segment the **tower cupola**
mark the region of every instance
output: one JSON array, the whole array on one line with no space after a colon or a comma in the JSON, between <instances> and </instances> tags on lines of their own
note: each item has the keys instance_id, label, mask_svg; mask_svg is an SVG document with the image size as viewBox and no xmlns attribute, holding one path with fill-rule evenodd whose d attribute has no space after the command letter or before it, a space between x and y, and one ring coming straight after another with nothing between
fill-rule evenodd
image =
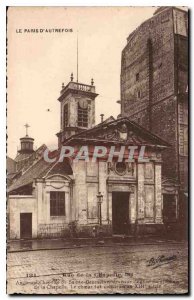
<instances>
[{"instance_id":1,"label":"tower cupola","mask_svg":"<svg viewBox=\"0 0 194 300\"><path fill-rule=\"evenodd\" d=\"M20 137L21 146L20 150L17 151L21 154L29 154L34 152L33 146L34 144L34 139L28 136L28 128L30 127L27 123L24 125L26 128L26 136L21 138Z\"/></svg>"},{"instance_id":2,"label":"tower cupola","mask_svg":"<svg viewBox=\"0 0 194 300\"><path fill-rule=\"evenodd\" d=\"M95 91L94 81L92 77L91 84L85 84L74 81L73 73L71 73L70 82L66 86L62 83L62 88L58 100L61 106L61 113L60 132L56 134L58 137L59 145L65 140L71 136L84 130L91 128L95 125L95 99L98 94Z\"/></svg>"}]
</instances>

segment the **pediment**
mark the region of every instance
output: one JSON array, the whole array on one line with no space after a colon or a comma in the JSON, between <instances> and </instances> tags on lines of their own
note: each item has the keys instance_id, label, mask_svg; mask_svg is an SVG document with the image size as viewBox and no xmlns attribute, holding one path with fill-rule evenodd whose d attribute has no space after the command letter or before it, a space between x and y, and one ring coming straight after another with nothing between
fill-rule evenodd
<instances>
[{"instance_id":1,"label":"pediment","mask_svg":"<svg viewBox=\"0 0 194 300\"><path fill-rule=\"evenodd\" d=\"M69 182L73 180L69 177L70 176L58 174L54 174L49 176L48 177L47 175L46 180L58 182L64 181L62 182L67 181Z\"/></svg>"},{"instance_id":2,"label":"pediment","mask_svg":"<svg viewBox=\"0 0 194 300\"><path fill-rule=\"evenodd\" d=\"M157 146L165 148L171 146L167 142L157 136L138 124L126 117L120 118L119 117L116 121L112 116L109 122L103 122L92 128L81 132L70 137L64 144L75 143L79 142L80 143L84 142L85 143L91 143L96 144L100 142L103 143L117 143L125 145L142 145Z\"/></svg>"},{"instance_id":3,"label":"pediment","mask_svg":"<svg viewBox=\"0 0 194 300\"><path fill-rule=\"evenodd\" d=\"M117 123L113 122L107 124L103 124L102 128L99 126L98 130L93 131L88 134L88 132L86 132L81 135L79 135L86 138L89 140L96 140L108 142L117 142L125 144L134 144L132 145L146 143L146 139L141 135L136 132L127 122L123 122Z\"/></svg>"}]
</instances>

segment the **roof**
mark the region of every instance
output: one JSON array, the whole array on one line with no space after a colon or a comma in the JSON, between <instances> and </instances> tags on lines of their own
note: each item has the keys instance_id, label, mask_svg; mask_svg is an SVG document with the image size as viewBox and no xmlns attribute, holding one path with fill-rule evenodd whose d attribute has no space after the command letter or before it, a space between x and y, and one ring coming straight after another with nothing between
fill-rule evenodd
<instances>
[{"instance_id":1,"label":"roof","mask_svg":"<svg viewBox=\"0 0 194 300\"><path fill-rule=\"evenodd\" d=\"M15 160L11 158L8 156L7 155L6 164L7 172L8 174L13 173L17 172L16 171L16 164Z\"/></svg>"},{"instance_id":2,"label":"roof","mask_svg":"<svg viewBox=\"0 0 194 300\"><path fill-rule=\"evenodd\" d=\"M25 141L30 141L28 140L33 141L34 141L34 138L32 138L27 135L19 139L22 141L27 140Z\"/></svg>"},{"instance_id":3,"label":"roof","mask_svg":"<svg viewBox=\"0 0 194 300\"><path fill-rule=\"evenodd\" d=\"M17 162L28 159L32 154L33 153L21 153L17 154L17 155L15 159L15 162Z\"/></svg>"},{"instance_id":4,"label":"roof","mask_svg":"<svg viewBox=\"0 0 194 300\"><path fill-rule=\"evenodd\" d=\"M32 153L28 154L19 154L16 158L15 160L17 164L17 171L20 171L25 172L29 167L33 165L35 161L39 160L42 156L43 151L47 148L45 144L42 144L37 150Z\"/></svg>"},{"instance_id":5,"label":"roof","mask_svg":"<svg viewBox=\"0 0 194 300\"><path fill-rule=\"evenodd\" d=\"M160 6L162 7L158 7L155 11L153 15L156 15L166 10L171 9L175 9L183 12L187 12L188 11L184 9L187 8L183 6L179 7L173 6Z\"/></svg>"},{"instance_id":6,"label":"roof","mask_svg":"<svg viewBox=\"0 0 194 300\"><path fill-rule=\"evenodd\" d=\"M44 176L51 167L51 163L46 162L42 157L41 159L34 164L25 172L9 187L8 192L10 192L28 184L32 183L35 178L40 178Z\"/></svg>"},{"instance_id":7,"label":"roof","mask_svg":"<svg viewBox=\"0 0 194 300\"><path fill-rule=\"evenodd\" d=\"M153 15L155 15L159 13L164 11L165 10L172 8L174 7L168 6L160 6L162 7L158 7L155 11Z\"/></svg>"},{"instance_id":8,"label":"roof","mask_svg":"<svg viewBox=\"0 0 194 300\"><path fill-rule=\"evenodd\" d=\"M8 192L9 193L22 187L30 184L33 183L34 179L43 178L48 176L49 175L57 174L64 175L71 175L73 174L69 161L65 160L62 162L53 163L47 162L42 158L33 165L25 172L9 187Z\"/></svg>"},{"instance_id":9,"label":"roof","mask_svg":"<svg viewBox=\"0 0 194 300\"><path fill-rule=\"evenodd\" d=\"M50 169L46 175L46 177L52 175L56 174L61 175L73 175L73 172L70 164L70 160L68 158L64 158L62 162L56 162L56 163L52 165Z\"/></svg>"},{"instance_id":10,"label":"roof","mask_svg":"<svg viewBox=\"0 0 194 300\"><path fill-rule=\"evenodd\" d=\"M66 140L63 144L70 144L83 141L86 143L90 143L90 142L99 144L99 142L107 144L108 143L112 143L116 144L117 143L127 145L137 145L152 146L162 148L170 147L170 144L156 135L147 130L143 127L126 117L123 117L115 120L112 116L109 121L105 120L105 121L90 129L83 131L72 136ZM123 129L121 128L125 125L126 134L124 138L122 136Z\"/></svg>"}]
</instances>

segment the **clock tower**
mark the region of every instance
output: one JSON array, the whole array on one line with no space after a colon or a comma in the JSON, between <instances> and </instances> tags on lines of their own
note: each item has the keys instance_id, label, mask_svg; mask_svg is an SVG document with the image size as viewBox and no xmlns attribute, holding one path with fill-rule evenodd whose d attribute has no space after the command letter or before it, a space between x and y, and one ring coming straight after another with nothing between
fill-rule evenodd
<instances>
[{"instance_id":1,"label":"clock tower","mask_svg":"<svg viewBox=\"0 0 194 300\"><path fill-rule=\"evenodd\" d=\"M71 74L71 80L65 87L63 83L62 88L58 100L61 104L60 121L60 131L61 132L57 133L59 146L67 139L73 135L87 129L92 128L95 124L95 99L98 94L95 93L95 88L93 79L91 80L91 84L89 85L84 84L73 81L73 74Z\"/></svg>"}]
</instances>

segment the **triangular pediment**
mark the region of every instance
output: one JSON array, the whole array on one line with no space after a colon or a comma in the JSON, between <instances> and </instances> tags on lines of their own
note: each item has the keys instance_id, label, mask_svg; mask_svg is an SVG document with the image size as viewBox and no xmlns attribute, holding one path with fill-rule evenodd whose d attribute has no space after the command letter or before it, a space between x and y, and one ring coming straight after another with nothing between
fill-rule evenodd
<instances>
[{"instance_id":1,"label":"triangular pediment","mask_svg":"<svg viewBox=\"0 0 194 300\"><path fill-rule=\"evenodd\" d=\"M123 117L125 118L120 118L116 120L112 120L112 118L110 122L103 123L105 122L99 124L93 128L80 133L71 137L67 142L71 141L79 141L81 144L81 141L90 143L90 141L94 143L102 142L105 143L117 143L127 145L140 145L161 146L166 147L170 145L158 137L139 125L134 122L129 120L130 119Z\"/></svg>"},{"instance_id":2,"label":"triangular pediment","mask_svg":"<svg viewBox=\"0 0 194 300\"><path fill-rule=\"evenodd\" d=\"M106 126L102 126L102 128L98 128L98 130L94 132L92 132L88 135L87 136L88 139L94 139L108 141L119 142L128 144L141 143L145 142L145 138L144 140L143 137L139 136L133 131L131 129L126 122L124 122L119 124L115 123L111 124L107 124Z\"/></svg>"}]
</instances>

